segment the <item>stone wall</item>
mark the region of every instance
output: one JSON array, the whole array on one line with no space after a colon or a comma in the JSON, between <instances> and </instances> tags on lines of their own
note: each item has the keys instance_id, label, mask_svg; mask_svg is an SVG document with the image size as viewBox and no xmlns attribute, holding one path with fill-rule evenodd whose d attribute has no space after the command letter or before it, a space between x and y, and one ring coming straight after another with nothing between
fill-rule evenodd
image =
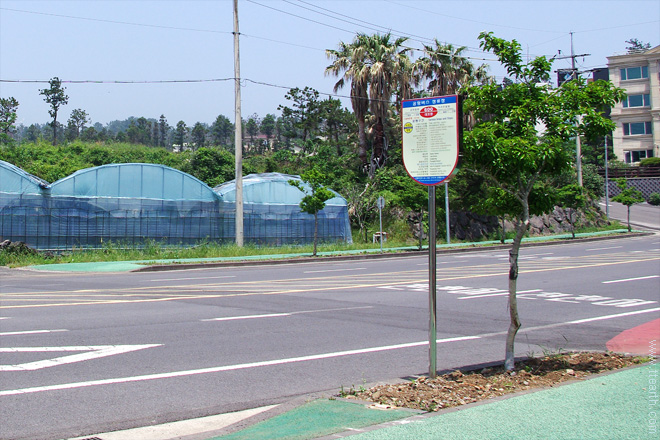
<instances>
[{"instance_id":1,"label":"stone wall","mask_svg":"<svg viewBox=\"0 0 660 440\"><path fill-rule=\"evenodd\" d=\"M494 216L486 216L465 212L451 212L450 217L450 231L452 236L460 240L466 240L473 241L501 235L501 220ZM552 213L541 216L533 216L530 221L529 235L544 235L560 233L567 233L571 231L571 225L568 219L568 213L564 208L556 207ZM581 226L603 227L609 224L605 215L597 206L592 206L586 212L580 211L573 213L574 224ZM507 220L504 225L507 232L513 231L514 227L513 223Z\"/></svg>"}]
</instances>

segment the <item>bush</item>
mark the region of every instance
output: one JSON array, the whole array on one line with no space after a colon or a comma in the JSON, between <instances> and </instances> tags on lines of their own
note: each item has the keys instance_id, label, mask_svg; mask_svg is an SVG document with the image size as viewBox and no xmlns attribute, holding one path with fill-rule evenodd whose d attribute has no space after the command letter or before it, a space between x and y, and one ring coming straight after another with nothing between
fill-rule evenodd
<instances>
[{"instance_id":1,"label":"bush","mask_svg":"<svg viewBox=\"0 0 660 440\"><path fill-rule=\"evenodd\" d=\"M660 167L660 157L650 157L645 159L644 159L640 162L639 166L646 167Z\"/></svg>"},{"instance_id":2,"label":"bush","mask_svg":"<svg viewBox=\"0 0 660 440\"><path fill-rule=\"evenodd\" d=\"M648 203L654 206L659 206L660 204L660 194L656 192L652 193L651 193L648 200Z\"/></svg>"}]
</instances>

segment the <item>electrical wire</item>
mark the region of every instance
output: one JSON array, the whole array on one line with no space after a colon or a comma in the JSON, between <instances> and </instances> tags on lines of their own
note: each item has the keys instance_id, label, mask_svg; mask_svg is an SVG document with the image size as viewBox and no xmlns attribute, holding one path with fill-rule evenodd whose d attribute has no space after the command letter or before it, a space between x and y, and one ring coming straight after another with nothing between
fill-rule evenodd
<instances>
[{"instance_id":1,"label":"electrical wire","mask_svg":"<svg viewBox=\"0 0 660 440\"><path fill-rule=\"evenodd\" d=\"M157 28L161 29L189 31L224 34L233 34L229 31L223 31L203 29L187 28L139 23L114 20L103 19L84 17L59 14L40 12L23 10L11 8L0 7L0 10L23 13L64 18L88 21L115 24L127 25L141 27Z\"/></svg>"}]
</instances>

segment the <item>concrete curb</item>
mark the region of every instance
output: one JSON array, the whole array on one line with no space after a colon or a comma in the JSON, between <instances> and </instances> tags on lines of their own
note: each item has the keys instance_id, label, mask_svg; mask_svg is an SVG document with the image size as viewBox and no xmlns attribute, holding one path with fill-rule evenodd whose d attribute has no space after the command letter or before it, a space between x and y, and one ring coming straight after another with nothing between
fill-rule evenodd
<instances>
[{"instance_id":1,"label":"concrete curb","mask_svg":"<svg viewBox=\"0 0 660 440\"><path fill-rule=\"evenodd\" d=\"M292 264L327 261L343 261L408 257L428 255L428 250L410 250L406 251L377 253L367 253L356 255L325 255L314 257L310 255L306 257L286 258L274 258L264 255L264 259L236 260L232 261L177 263L154 264L131 270L131 272L147 272L196 269L258 265ZM630 233L613 235L606 235L590 237L566 238L554 238L548 237L548 241L528 241L522 243L522 247L533 247L597 241L654 235L654 232L643 232L638 231ZM481 245L477 243L472 243L462 247L448 248L441 248L436 250L436 254L445 254L462 253L506 249L510 248L511 244L489 244Z\"/></svg>"}]
</instances>

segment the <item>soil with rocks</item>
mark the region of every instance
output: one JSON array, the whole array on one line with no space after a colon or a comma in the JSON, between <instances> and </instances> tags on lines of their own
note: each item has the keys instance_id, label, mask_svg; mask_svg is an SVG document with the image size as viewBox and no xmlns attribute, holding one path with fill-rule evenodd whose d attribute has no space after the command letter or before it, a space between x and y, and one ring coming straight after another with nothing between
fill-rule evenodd
<instances>
[{"instance_id":1,"label":"soil with rocks","mask_svg":"<svg viewBox=\"0 0 660 440\"><path fill-rule=\"evenodd\" d=\"M582 379L590 375L616 369L623 368L647 362L650 358L639 357L605 352L579 352L546 356L542 358L530 358L516 363L515 371L506 372L503 366L485 368L478 371L457 371L431 378L422 376L406 383L381 385L368 389L351 389L340 394L341 397L366 401L371 401L384 406L415 409L426 411L437 411L447 408L489 399L511 393L542 387L550 387L563 382Z\"/></svg>"}]
</instances>

